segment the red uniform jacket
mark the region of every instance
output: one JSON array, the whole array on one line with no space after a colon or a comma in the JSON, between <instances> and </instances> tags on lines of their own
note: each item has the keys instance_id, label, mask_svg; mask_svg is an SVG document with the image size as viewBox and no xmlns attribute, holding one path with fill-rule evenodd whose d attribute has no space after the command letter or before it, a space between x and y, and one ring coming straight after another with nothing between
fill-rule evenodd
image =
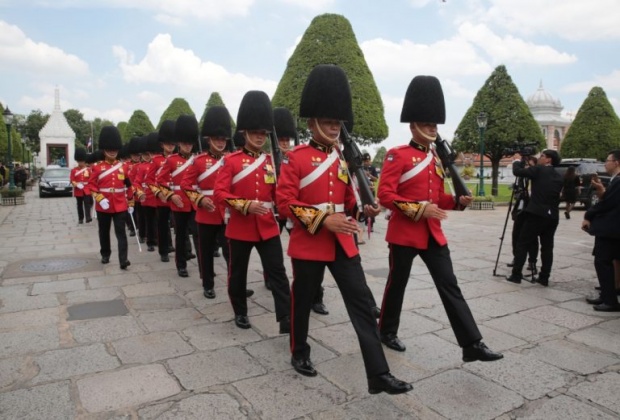
<instances>
[{"instance_id":1,"label":"red uniform jacket","mask_svg":"<svg viewBox=\"0 0 620 420\"><path fill-rule=\"evenodd\" d=\"M336 158L318 178L301 189L300 182L316 170L321 170L320 165L327 160L332 151L312 141L307 145L298 146L287 154L282 163L278 182L277 201L280 216L292 219L295 223L290 236L288 254L291 258L320 261L335 261L337 240L349 258L357 255L358 251L352 235L334 233L322 227L323 220L334 211L339 212L345 210L350 214L355 214L356 202L351 182L346 171L346 164ZM336 206L332 211L324 205L328 203Z\"/></svg>"},{"instance_id":2,"label":"red uniform jacket","mask_svg":"<svg viewBox=\"0 0 620 420\"><path fill-rule=\"evenodd\" d=\"M208 152L196 156L193 163L185 172L181 187L192 203L196 211L195 222L203 224L220 225L223 223L222 206L218 206L215 201L214 192L215 181L221 164L220 158ZM201 200L206 197L213 200L217 207L215 211L209 211L206 209L198 206Z\"/></svg>"},{"instance_id":3,"label":"red uniform jacket","mask_svg":"<svg viewBox=\"0 0 620 420\"><path fill-rule=\"evenodd\" d=\"M141 204L142 206L153 207L157 207L157 201L154 195L146 182L147 175L152 166L152 162L142 162L134 167L134 181L132 185L134 186L136 198L140 199L139 198L143 195L145 195L145 200Z\"/></svg>"},{"instance_id":4,"label":"red uniform jacket","mask_svg":"<svg viewBox=\"0 0 620 420\"><path fill-rule=\"evenodd\" d=\"M116 160L112 163L105 161L98 162L92 166L91 180L89 184L89 188L96 202L96 211L107 213L118 213L127 211L128 207L128 201L133 204L133 191L131 187L126 187L127 165ZM108 199L110 206L106 211L99 204L104 198ZM122 164L118 168L104 175L109 170L116 167L120 163Z\"/></svg>"},{"instance_id":5,"label":"red uniform jacket","mask_svg":"<svg viewBox=\"0 0 620 420\"><path fill-rule=\"evenodd\" d=\"M279 235L279 227L274 215L273 208L263 216L247 213L248 208L252 201L260 201L272 206L275 199L275 174L270 155L266 155L263 162L236 183L233 178L249 167L264 154L257 154L243 149L224 156L224 160L216 179L215 188L215 194L216 202L230 207L231 216L226 229L226 238L254 242L266 240Z\"/></svg>"},{"instance_id":6,"label":"red uniform jacket","mask_svg":"<svg viewBox=\"0 0 620 420\"><path fill-rule=\"evenodd\" d=\"M185 165L189 160L193 161L193 155L187 159L179 154L173 154L167 157L158 174L156 179L163 197L170 203L170 209L175 212L191 212L193 208L192 204L186 194L184 194L181 188L181 184L184 176L184 173L191 164ZM175 194L182 198L183 206L179 207L171 202L170 199Z\"/></svg>"},{"instance_id":7,"label":"red uniform jacket","mask_svg":"<svg viewBox=\"0 0 620 420\"><path fill-rule=\"evenodd\" d=\"M90 194L89 185L91 174L91 169L86 166L83 168L76 167L71 170L70 175L70 180L73 187L73 195L76 197L82 197ZM85 187L82 189L77 188L78 183L82 183Z\"/></svg>"},{"instance_id":8,"label":"red uniform jacket","mask_svg":"<svg viewBox=\"0 0 620 420\"><path fill-rule=\"evenodd\" d=\"M378 193L378 198L382 206L392 210L392 215L388 223L388 229L386 235L386 242L421 249L427 249L431 234L439 245L446 245L447 241L442 230L440 220L434 218L428 219L423 217L424 207L431 202L443 209L456 209L457 205L453 196L444 192L444 173L438 158L433 154L429 164L425 167L424 160L427 156L429 150L425 147L412 141L409 145L399 146L388 151L382 168ZM404 182L400 182L401 176L419 165L422 169L416 175Z\"/></svg>"},{"instance_id":9,"label":"red uniform jacket","mask_svg":"<svg viewBox=\"0 0 620 420\"><path fill-rule=\"evenodd\" d=\"M145 181L149 188L156 198L156 202L158 207L168 207L170 203L162 201L157 195L161 192L157 179L158 174L165 163L166 159L162 154L153 156L151 164L148 171L146 175ZM169 178L166 182L166 187L169 187L170 183Z\"/></svg>"}]
</instances>

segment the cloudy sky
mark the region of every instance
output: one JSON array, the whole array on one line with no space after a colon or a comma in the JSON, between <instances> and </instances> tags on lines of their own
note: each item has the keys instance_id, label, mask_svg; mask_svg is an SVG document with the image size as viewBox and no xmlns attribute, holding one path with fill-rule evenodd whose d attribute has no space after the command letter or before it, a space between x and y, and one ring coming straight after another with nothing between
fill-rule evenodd
<instances>
[{"instance_id":1,"label":"cloudy sky","mask_svg":"<svg viewBox=\"0 0 620 420\"><path fill-rule=\"evenodd\" d=\"M195 113L201 114L211 93L218 91L234 117L243 94L249 90L263 90L272 96L284 71L286 63L314 16L325 13L338 13L349 19L382 96L391 135L382 145L388 148L409 141L406 125L398 123L403 96L411 79L418 74L433 74L441 80L446 98L447 122L439 131L449 140L474 97L496 66L504 64L525 100L537 90L541 81L545 89L562 103L565 117L574 116L592 87L601 86L618 114L620 110L620 0L304 0L0 0L0 101L15 113L26 114L37 108L48 114L53 108L55 86L60 88L62 110L77 108L89 119L98 117L125 122L137 108L146 111L154 125L175 96L187 99Z\"/></svg>"}]
</instances>

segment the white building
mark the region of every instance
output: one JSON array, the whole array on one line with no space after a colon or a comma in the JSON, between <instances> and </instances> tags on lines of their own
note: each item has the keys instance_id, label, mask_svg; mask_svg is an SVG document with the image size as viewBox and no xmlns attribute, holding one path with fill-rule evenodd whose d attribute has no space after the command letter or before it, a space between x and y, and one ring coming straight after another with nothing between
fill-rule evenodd
<instances>
[{"instance_id":1,"label":"white building","mask_svg":"<svg viewBox=\"0 0 620 420\"><path fill-rule=\"evenodd\" d=\"M572 122L560 114L563 109L560 101L556 99L544 89L541 81L539 87L535 93L528 97L526 102L534 118L540 126L547 143L546 148L549 149L560 150L566 133Z\"/></svg>"},{"instance_id":2,"label":"white building","mask_svg":"<svg viewBox=\"0 0 620 420\"><path fill-rule=\"evenodd\" d=\"M72 168L75 164L74 158L75 148L75 133L69 125L63 113L60 108L59 89L55 88L55 102L54 109L48 121L39 133L40 141L40 152L38 156L38 163L44 167L51 164L55 164Z\"/></svg>"}]
</instances>

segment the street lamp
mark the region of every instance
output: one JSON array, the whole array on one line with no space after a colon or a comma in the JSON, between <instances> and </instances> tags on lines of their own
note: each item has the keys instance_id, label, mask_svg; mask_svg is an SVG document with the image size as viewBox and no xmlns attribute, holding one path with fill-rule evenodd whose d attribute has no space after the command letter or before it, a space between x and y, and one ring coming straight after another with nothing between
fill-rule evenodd
<instances>
[{"instance_id":1,"label":"street lamp","mask_svg":"<svg viewBox=\"0 0 620 420\"><path fill-rule=\"evenodd\" d=\"M3 114L5 124L7 128L8 138L8 157L9 163L8 161L9 175L9 190L13 190L15 187L13 176L13 163L12 150L11 131L11 127L13 119L13 115L7 106Z\"/></svg>"},{"instance_id":2,"label":"street lamp","mask_svg":"<svg viewBox=\"0 0 620 420\"><path fill-rule=\"evenodd\" d=\"M484 147L484 133L487 123L487 114L481 111L477 117L477 122L480 132L480 173L479 190L478 195L483 196L485 195L484 188L484 173L483 169Z\"/></svg>"}]
</instances>

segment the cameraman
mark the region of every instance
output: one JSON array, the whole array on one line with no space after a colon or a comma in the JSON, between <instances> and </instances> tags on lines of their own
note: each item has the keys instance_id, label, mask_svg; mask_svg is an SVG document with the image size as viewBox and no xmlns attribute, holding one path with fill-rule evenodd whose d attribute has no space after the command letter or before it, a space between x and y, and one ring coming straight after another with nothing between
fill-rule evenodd
<instances>
[{"instance_id":1,"label":"cameraman","mask_svg":"<svg viewBox=\"0 0 620 420\"><path fill-rule=\"evenodd\" d=\"M528 250L532 245L540 237L541 257L542 264L539 277L536 282L544 286L548 285L553 259L554 236L559 222L559 211L560 195L563 185L563 177L553 168L560 163L560 156L557 151L548 149L543 151L538 159L538 165L526 167L524 160L513 164L513 174L518 177L523 177L531 180L531 196L529 202L525 208L524 220L517 243L514 264L511 275L507 276L507 280L514 283L521 283L522 277L522 269L526 261Z\"/></svg>"}]
</instances>

